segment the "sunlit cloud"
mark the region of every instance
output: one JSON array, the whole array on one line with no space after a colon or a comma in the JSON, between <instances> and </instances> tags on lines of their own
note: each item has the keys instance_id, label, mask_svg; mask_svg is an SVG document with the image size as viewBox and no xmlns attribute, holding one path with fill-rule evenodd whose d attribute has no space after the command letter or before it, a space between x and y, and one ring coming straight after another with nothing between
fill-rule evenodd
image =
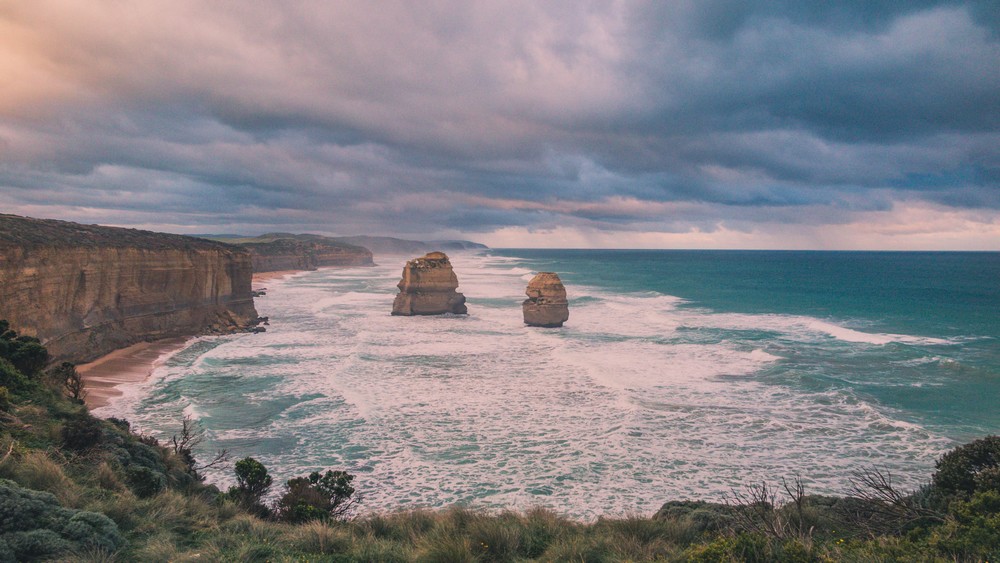
<instances>
[{"instance_id":1,"label":"sunlit cloud","mask_svg":"<svg viewBox=\"0 0 1000 563\"><path fill-rule=\"evenodd\" d=\"M1000 248L995 225L1000 212L1000 20L987 2L838 3L832 6L784 2L444 2L431 5L308 1L233 6L192 1L137 3L44 0L0 5L0 123L0 211L191 233L291 231L388 234L419 238L466 237L502 246L949 248Z\"/></svg>"}]
</instances>

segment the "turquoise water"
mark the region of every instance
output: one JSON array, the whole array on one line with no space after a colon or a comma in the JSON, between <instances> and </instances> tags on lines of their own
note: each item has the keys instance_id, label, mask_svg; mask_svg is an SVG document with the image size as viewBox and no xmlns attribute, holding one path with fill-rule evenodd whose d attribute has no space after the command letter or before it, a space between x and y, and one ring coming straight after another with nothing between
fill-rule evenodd
<instances>
[{"instance_id":1,"label":"turquoise water","mask_svg":"<svg viewBox=\"0 0 1000 563\"><path fill-rule=\"evenodd\" d=\"M199 456L221 448L260 459L281 480L328 466L356 472L368 511L457 504L520 508L542 504L574 517L652 512L665 500L688 498L718 499L746 482L801 474L811 493L844 493L852 470L871 463L889 468L903 486L916 486L928 477L937 456L960 441L998 431L1000 395L1000 255L993 253L870 253L498 250L451 256L471 313L466 317L391 317L389 313L403 259L381 259L378 267L308 272L274 283L256 305L272 322L265 334L197 339L157 368L152 378L97 414L123 416L144 431L169 437L186 413L207 431ZM519 310L525 284L536 271L559 271L570 293L570 321L560 330L524 327ZM209 479L223 486L233 482L229 470L209 471Z\"/></svg>"},{"instance_id":2,"label":"turquoise water","mask_svg":"<svg viewBox=\"0 0 1000 563\"><path fill-rule=\"evenodd\" d=\"M566 281L634 292L651 291L684 297L686 307L736 313L802 315L871 333L895 333L941 339L942 343L897 342L878 346L817 346L810 350L783 350L794 356L758 374L780 384L801 376L795 383L813 389L844 386L898 409L916 422L932 426L958 441L1000 431L1000 253L968 252L663 251L521 250L514 252L533 267L559 270ZM782 354L780 342L767 349Z\"/></svg>"}]
</instances>

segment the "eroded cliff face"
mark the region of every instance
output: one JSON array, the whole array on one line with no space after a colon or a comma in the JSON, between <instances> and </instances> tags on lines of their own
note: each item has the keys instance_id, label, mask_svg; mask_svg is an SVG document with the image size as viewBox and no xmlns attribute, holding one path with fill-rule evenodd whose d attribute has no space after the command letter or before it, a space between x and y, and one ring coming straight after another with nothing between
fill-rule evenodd
<instances>
[{"instance_id":1,"label":"eroded cliff face","mask_svg":"<svg viewBox=\"0 0 1000 563\"><path fill-rule=\"evenodd\" d=\"M298 235L277 233L256 237L260 241L252 240L239 243L251 252L254 272L262 272L292 270L314 270L320 267L374 266L372 252L366 248L339 242L333 239L316 235Z\"/></svg>"},{"instance_id":2,"label":"eroded cliff face","mask_svg":"<svg viewBox=\"0 0 1000 563\"><path fill-rule=\"evenodd\" d=\"M56 360L87 361L111 351L143 340L238 330L251 325L257 317L251 293L252 260L246 250L219 243L184 236L0 215L0 318L8 319L15 331L40 338Z\"/></svg>"}]
</instances>

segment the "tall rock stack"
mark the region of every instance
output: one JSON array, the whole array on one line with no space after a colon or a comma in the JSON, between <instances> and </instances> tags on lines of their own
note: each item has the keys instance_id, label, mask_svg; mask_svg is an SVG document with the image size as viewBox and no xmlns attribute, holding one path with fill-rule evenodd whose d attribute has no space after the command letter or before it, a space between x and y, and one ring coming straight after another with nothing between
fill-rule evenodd
<instances>
[{"instance_id":1,"label":"tall rock stack","mask_svg":"<svg viewBox=\"0 0 1000 563\"><path fill-rule=\"evenodd\" d=\"M393 303L392 315L435 315L448 313L459 314L467 314L464 295L457 292L458 281L447 255L441 252L430 252L424 256L408 261L403 269L401 281L397 285L400 291Z\"/></svg>"},{"instance_id":2,"label":"tall rock stack","mask_svg":"<svg viewBox=\"0 0 1000 563\"><path fill-rule=\"evenodd\" d=\"M565 288L556 272L539 272L529 283L525 292L528 297L522 304L524 322L531 326L551 328L560 327L569 319L568 303Z\"/></svg>"}]
</instances>

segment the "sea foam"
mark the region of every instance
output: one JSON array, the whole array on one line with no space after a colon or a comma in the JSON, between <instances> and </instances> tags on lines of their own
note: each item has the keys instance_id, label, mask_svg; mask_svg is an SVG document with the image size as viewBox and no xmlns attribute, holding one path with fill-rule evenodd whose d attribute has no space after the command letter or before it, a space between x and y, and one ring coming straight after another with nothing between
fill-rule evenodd
<instances>
[{"instance_id":1,"label":"sea foam","mask_svg":"<svg viewBox=\"0 0 1000 563\"><path fill-rule=\"evenodd\" d=\"M665 500L688 498L716 499L748 482L801 474L811 493L844 493L851 470L872 462L890 468L905 488L927 475L935 456L951 443L886 406L875 404L832 375L817 374L816 359L830 353L853 355L890 342L918 345L941 343L904 335L870 334L820 318L719 313L690 304L678 297L653 293L618 293L569 283L570 319L562 330L527 328L520 317L526 277L534 271L516 259L459 253L451 258L471 312L468 316L392 317L390 311L400 265L313 272L269 283L268 295L258 300L258 311L272 320L267 333L199 340L157 368L152 379L99 413L127 417L139 430L170 436L185 413L197 419L207 434L198 456L226 447L237 457L252 455L266 465L278 481L326 467L354 471L368 511L457 504L514 508L544 505L578 518L652 512ZM230 469L212 468L208 478L224 487L234 480Z\"/></svg>"}]
</instances>

